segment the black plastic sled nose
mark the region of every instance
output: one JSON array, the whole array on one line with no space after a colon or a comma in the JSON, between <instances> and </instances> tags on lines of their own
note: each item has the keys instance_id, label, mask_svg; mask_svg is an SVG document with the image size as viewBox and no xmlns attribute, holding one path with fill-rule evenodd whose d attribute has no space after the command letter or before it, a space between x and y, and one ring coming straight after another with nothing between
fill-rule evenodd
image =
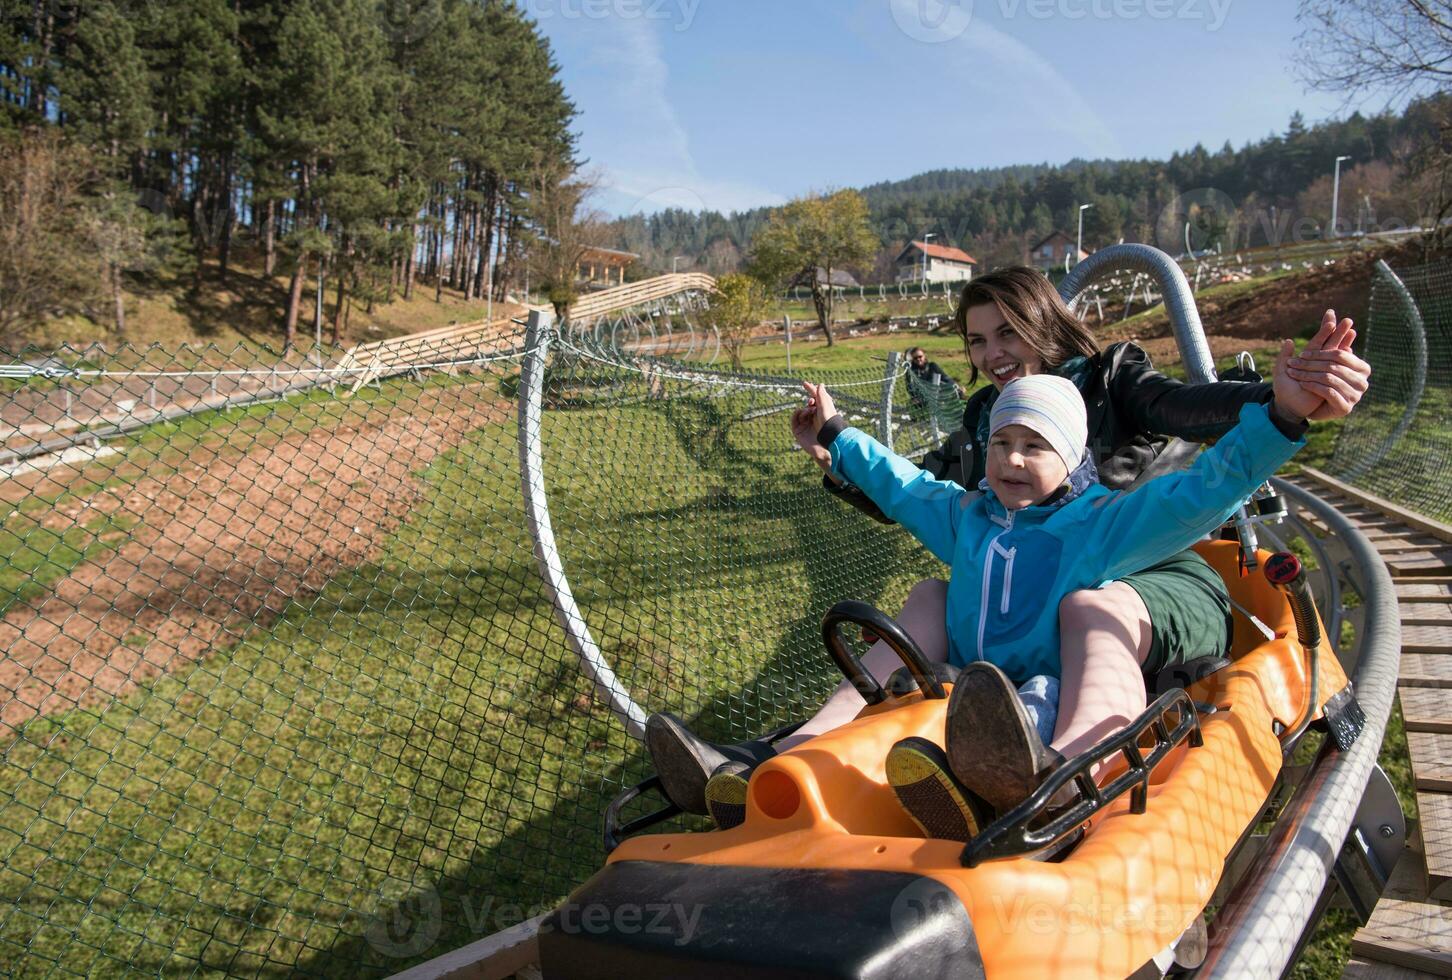
<instances>
[{"instance_id":1,"label":"black plastic sled nose","mask_svg":"<svg viewBox=\"0 0 1452 980\"><path fill-rule=\"evenodd\" d=\"M540 965L546 980L616 976L645 980L687 977L726 980L842 977L878 980L936 977L983 978L982 960L968 913L952 890L936 880L903 872L747 867L623 860L606 866L545 919L538 934Z\"/></svg>"}]
</instances>

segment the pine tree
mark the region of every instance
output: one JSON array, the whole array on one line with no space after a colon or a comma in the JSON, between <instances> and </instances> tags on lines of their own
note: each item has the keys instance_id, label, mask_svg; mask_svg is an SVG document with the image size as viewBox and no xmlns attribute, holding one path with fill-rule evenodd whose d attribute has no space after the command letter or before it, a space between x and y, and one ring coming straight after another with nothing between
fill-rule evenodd
<instances>
[{"instance_id":1,"label":"pine tree","mask_svg":"<svg viewBox=\"0 0 1452 980\"><path fill-rule=\"evenodd\" d=\"M516 4L491 0L0 0L0 132L57 129L84 147L98 168L81 191L95 196L91 222L73 222L72 234L90 228L87 249L114 257L105 276L117 296L127 269L178 268L169 215L184 225L197 256L215 255L225 276L238 228L258 242L269 277L281 255L293 275L283 322L284 344L294 343L305 279L315 271L332 276L334 341L342 339L353 298L370 306L425 276L479 297L493 278L497 296L525 263L524 246L541 240L537 177L548 173L552 190L574 175L573 107L563 91L549 47Z\"/></svg>"},{"instance_id":2,"label":"pine tree","mask_svg":"<svg viewBox=\"0 0 1452 980\"><path fill-rule=\"evenodd\" d=\"M145 151L154 122L146 64L130 18L111 0L97 0L67 35L69 60L57 73L60 118L74 140L94 148L102 158L110 178L125 179Z\"/></svg>"}]
</instances>

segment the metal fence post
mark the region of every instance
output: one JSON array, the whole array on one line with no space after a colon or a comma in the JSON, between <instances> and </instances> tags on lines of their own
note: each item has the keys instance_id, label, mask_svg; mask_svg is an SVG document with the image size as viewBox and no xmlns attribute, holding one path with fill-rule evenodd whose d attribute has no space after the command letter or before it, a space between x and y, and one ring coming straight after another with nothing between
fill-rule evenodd
<instances>
[{"instance_id":1,"label":"metal fence post","mask_svg":"<svg viewBox=\"0 0 1452 980\"><path fill-rule=\"evenodd\" d=\"M518 447L525 514L544 588L585 674L592 680L602 698L632 737L643 738L646 713L637 705L602 654L574 598L558 549L553 531L543 473L541 430L544 375L553 327L553 314L534 310L529 314L518 396Z\"/></svg>"},{"instance_id":2,"label":"metal fence post","mask_svg":"<svg viewBox=\"0 0 1452 980\"><path fill-rule=\"evenodd\" d=\"M935 376L933 394L930 413L932 434L932 440L935 445L941 442L942 436L939 421L939 411L942 401L943 377Z\"/></svg>"},{"instance_id":3,"label":"metal fence post","mask_svg":"<svg viewBox=\"0 0 1452 980\"><path fill-rule=\"evenodd\" d=\"M893 447L892 402L901 355L897 350L888 354L886 371L883 384L879 421L879 439L890 451Z\"/></svg>"}]
</instances>

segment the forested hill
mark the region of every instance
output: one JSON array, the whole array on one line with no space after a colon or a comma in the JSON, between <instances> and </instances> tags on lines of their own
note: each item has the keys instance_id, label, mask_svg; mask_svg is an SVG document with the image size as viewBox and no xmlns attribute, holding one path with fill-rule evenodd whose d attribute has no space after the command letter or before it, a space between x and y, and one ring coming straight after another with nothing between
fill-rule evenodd
<instances>
[{"instance_id":1,"label":"forested hill","mask_svg":"<svg viewBox=\"0 0 1452 980\"><path fill-rule=\"evenodd\" d=\"M292 342L301 299L325 275L335 342L347 336L347 313L355 302L370 306L423 283L478 298L486 290L487 255L498 257L493 289L499 296L526 277L523 262L562 238L549 222L575 213L568 199L575 166L574 108L563 88L550 47L519 5L490 0L27 0L0 3L0 242L0 344L40 336L49 318L71 313L107 322L124 338L125 289L160 277L226 276L235 260L288 279L287 308L277 327L283 341Z\"/></svg>"},{"instance_id":2,"label":"forested hill","mask_svg":"<svg viewBox=\"0 0 1452 980\"><path fill-rule=\"evenodd\" d=\"M1085 214L1085 246L1099 246L1121 240L1146 241L1177 251L1187 210L1193 212L1200 244L1238 248L1319 236L1329 221L1333 162L1339 154L1351 157L1342 166L1340 208L1343 230L1368 230L1419 223L1438 196L1419 176L1421 160L1435 148L1452 117L1452 96L1442 95L1412 103L1403 113L1359 114L1310 126L1296 113L1285 131L1235 149L1228 143L1213 152L1200 145L1164 160L1083 161L995 168L938 170L862 188L882 247L873 267L854 270L869 281L891 279L891 259L909 239L931 232L944 241L963 247L990 267L1022 261L1029 244L1058 227L1074 234L1079 204L1093 204ZM705 270L718 274L742 263L753 235L771 209L728 215L674 210L617 219L611 229L616 246L643 254L645 270L669 267L672 256L690 256Z\"/></svg>"},{"instance_id":3,"label":"forested hill","mask_svg":"<svg viewBox=\"0 0 1452 980\"><path fill-rule=\"evenodd\" d=\"M1046 163L970 169L960 168L930 170L901 180L880 182L861 188L861 192L870 200L888 201L897 197L934 193L964 193L993 189L1011 180L1025 185L1053 171L1075 173L1092 166L1110 170L1117 164L1113 160L1088 161L1077 158L1057 167Z\"/></svg>"}]
</instances>

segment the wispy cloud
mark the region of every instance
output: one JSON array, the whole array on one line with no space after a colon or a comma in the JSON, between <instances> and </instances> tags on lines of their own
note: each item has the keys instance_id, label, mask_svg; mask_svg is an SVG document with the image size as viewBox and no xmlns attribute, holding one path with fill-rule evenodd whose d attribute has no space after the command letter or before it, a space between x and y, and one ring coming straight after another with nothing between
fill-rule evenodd
<instances>
[{"instance_id":1,"label":"wispy cloud","mask_svg":"<svg viewBox=\"0 0 1452 980\"><path fill-rule=\"evenodd\" d=\"M764 187L702 173L691 152L689 132L671 101L669 71L657 26L648 20L614 18L577 23L572 29L590 33L581 46L588 68L590 86L572 93L581 107L585 150L602 179L601 207L614 213L650 212L670 207L732 211L781 202L781 195Z\"/></svg>"},{"instance_id":2,"label":"wispy cloud","mask_svg":"<svg viewBox=\"0 0 1452 980\"><path fill-rule=\"evenodd\" d=\"M981 1L976 12L970 0L939 0L944 11L934 13L932 0L889 0L891 22L909 43L922 44L925 64L941 78L944 74L973 94L972 103L962 110L962 124L971 129L974 114L990 108L1008 107L1027 124L1061 134L1073 144L1064 156L1120 157L1125 155L1121 142L1080 92L1091 83L1086 67L1085 79L1076 83L1065 76L1056 66L1009 33L986 23L984 13L1000 5ZM869 31L880 31L884 12L875 0L867 0L858 18ZM952 17L954 7L977 15ZM922 29L910 32L900 25L919 23Z\"/></svg>"}]
</instances>

